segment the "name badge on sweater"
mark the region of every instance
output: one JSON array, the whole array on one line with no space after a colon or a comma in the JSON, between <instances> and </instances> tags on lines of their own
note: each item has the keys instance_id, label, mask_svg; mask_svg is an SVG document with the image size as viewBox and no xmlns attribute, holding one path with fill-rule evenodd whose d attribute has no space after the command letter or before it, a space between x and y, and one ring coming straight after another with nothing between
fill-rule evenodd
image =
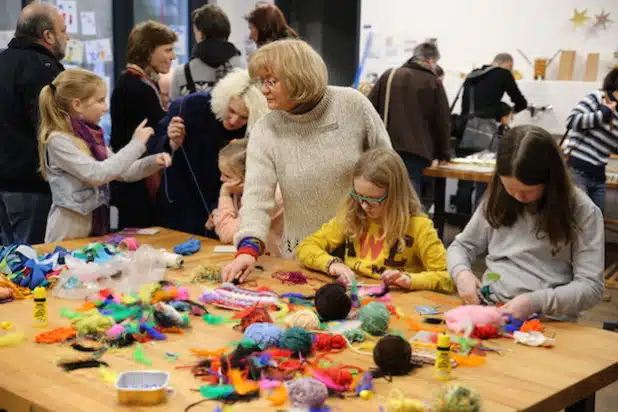
<instances>
[{"instance_id":1,"label":"name badge on sweater","mask_svg":"<svg viewBox=\"0 0 618 412\"><path fill-rule=\"evenodd\" d=\"M339 126L337 122L333 122L319 127L318 130L318 132L322 133L336 130L340 127Z\"/></svg>"}]
</instances>

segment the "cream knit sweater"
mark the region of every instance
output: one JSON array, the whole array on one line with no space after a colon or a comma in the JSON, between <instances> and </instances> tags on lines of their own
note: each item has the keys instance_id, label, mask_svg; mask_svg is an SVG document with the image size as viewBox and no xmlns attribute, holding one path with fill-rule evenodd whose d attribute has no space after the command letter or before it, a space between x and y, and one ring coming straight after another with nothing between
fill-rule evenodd
<instances>
[{"instance_id":1,"label":"cream knit sweater","mask_svg":"<svg viewBox=\"0 0 618 412\"><path fill-rule=\"evenodd\" d=\"M235 237L236 244L245 237L255 237L264 241L267 237L271 221L269 211L274 205L274 195L278 183L280 185L284 208L284 231L281 248L282 258L293 258L297 246L304 238L317 230L336 215L338 204L351 188L354 165L365 150L378 147L392 147L386 130L381 119L367 98L355 89L329 86L326 95L315 108L305 114L293 114L282 111L271 111L257 122L252 131L247 150L246 174L242 206L240 211L241 225Z\"/></svg>"}]
</instances>

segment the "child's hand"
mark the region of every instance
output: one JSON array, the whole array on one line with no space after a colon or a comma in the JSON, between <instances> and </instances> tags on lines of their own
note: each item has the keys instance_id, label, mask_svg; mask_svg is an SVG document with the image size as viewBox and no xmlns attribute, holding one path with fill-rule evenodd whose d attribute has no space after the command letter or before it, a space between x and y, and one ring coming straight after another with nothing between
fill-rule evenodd
<instances>
[{"instance_id":1,"label":"child's hand","mask_svg":"<svg viewBox=\"0 0 618 412\"><path fill-rule=\"evenodd\" d=\"M389 285L399 287L403 289L411 289L411 279L410 275L401 272L396 270L386 270L381 276L381 280L385 283Z\"/></svg>"},{"instance_id":2,"label":"child's hand","mask_svg":"<svg viewBox=\"0 0 618 412\"><path fill-rule=\"evenodd\" d=\"M339 281L345 285L351 285L354 280L355 280L356 276L353 270L343 263L337 262L330 265L329 270L329 275L336 277L338 281Z\"/></svg>"},{"instance_id":3,"label":"child's hand","mask_svg":"<svg viewBox=\"0 0 618 412\"><path fill-rule=\"evenodd\" d=\"M482 285L480 281L471 271L467 270L463 270L457 274L455 281L456 281L456 285L459 296L461 297L465 304L473 304L477 305L481 303L480 302L477 292Z\"/></svg>"},{"instance_id":4,"label":"child's hand","mask_svg":"<svg viewBox=\"0 0 618 412\"><path fill-rule=\"evenodd\" d=\"M235 179L235 180L223 183L221 187L220 194L221 195L225 196L235 194L242 194L244 187L244 182L239 179Z\"/></svg>"},{"instance_id":5,"label":"child's hand","mask_svg":"<svg viewBox=\"0 0 618 412\"><path fill-rule=\"evenodd\" d=\"M535 312L539 311L539 308L536 308L534 304L526 294L523 294L516 297L498 309L504 314L510 314L515 318L524 321L528 320Z\"/></svg>"},{"instance_id":6,"label":"child's hand","mask_svg":"<svg viewBox=\"0 0 618 412\"><path fill-rule=\"evenodd\" d=\"M170 145L173 151L177 150L184 142L186 132L183 119L177 116L173 117L168 126L167 133L170 140Z\"/></svg>"},{"instance_id":7,"label":"child's hand","mask_svg":"<svg viewBox=\"0 0 618 412\"><path fill-rule=\"evenodd\" d=\"M215 225L214 224L213 216L214 214L217 210L215 208L215 211L209 215L209 217L205 225L205 228L210 231L211 230L213 230Z\"/></svg>"},{"instance_id":8,"label":"child's hand","mask_svg":"<svg viewBox=\"0 0 618 412\"><path fill-rule=\"evenodd\" d=\"M163 168L167 168L171 166L172 162L171 158L169 154L165 152L161 153L156 154L156 162L158 166Z\"/></svg>"},{"instance_id":9,"label":"child's hand","mask_svg":"<svg viewBox=\"0 0 618 412\"><path fill-rule=\"evenodd\" d=\"M154 133L154 129L150 127L146 127L147 121L149 120L145 119L137 126L137 127L134 132L133 137L133 138L137 139L144 144L146 144L150 138Z\"/></svg>"}]
</instances>

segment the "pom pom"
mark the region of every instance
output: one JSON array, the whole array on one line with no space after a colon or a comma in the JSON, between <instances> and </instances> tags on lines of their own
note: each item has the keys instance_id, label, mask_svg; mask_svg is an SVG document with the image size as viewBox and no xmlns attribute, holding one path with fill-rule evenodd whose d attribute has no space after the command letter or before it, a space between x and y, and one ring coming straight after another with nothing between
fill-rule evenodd
<instances>
[{"instance_id":1,"label":"pom pom","mask_svg":"<svg viewBox=\"0 0 618 412\"><path fill-rule=\"evenodd\" d=\"M190 293L188 289L189 288L183 287L179 288L178 287L178 292L176 296L176 300L182 300L180 301L189 300L190 298Z\"/></svg>"},{"instance_id":2,"label":"pom pom","mask_svg":"<svg viewBox=\"0 0 618 412\"><path fill-rule=\"evenodd\" d=\"M314 311L308 309L304 309L291 314L286 318L285 323L287 327L298 327L310 330L314 330L319 329L320 325L320 321Z\"/></svg>"},{"instance_id":3,"label":"pom pom","mask_svg":"<svg viewBox=\"0 0 618 412\"><path fill-rule=\"evenodd\" d=\"M278 345L282 336L283 331L280 327L271 323L254 323L245 330L244 337L254 342L262 349Z\"/></svg>"},{"instance_id":4,"label":"pom pom","mask_svg":"<svg viewBox=\"0 0 618 412\"><path fill-rule=\"evenodd\" d=\"M464 385L456 384L446 385L437 395L435 401L434 410L437 412L450 412L454 411L461 412L479 412L481 409L481 404L480 395Z\"/></svg>"},{"instance_id":5,"label":"pom pom","mask_svg":"<svg viewBox=\"0 0 618 412\"><path fill-rule=\"evenodd\" d=\"M413 366L411 362L412 356L412 350L410 344L404 339L399 336L393 335L389 335L380 339L374 348L373 353L374 362L383 373L389 376L399 376L408 374L412 370Z\"/></svg>"},{"instance_id":6,"label":"pom pom","mask_svg":"<svg viewBox=\"0 0 618 412\"><path fill-rule=\"evenodd\" d=\"M286 383L287 387L289 399L293 406L299 408L322 408L328 397L328 388L321 382L312 378L300 378Z\"/></svg>"},{"instance_id":7,"label":"pom pom","mask_svg":"<svg viewBox=\"0 0 618 412\"><path fill-rule=\"evenodd\" d=\"M306 329L295 327L293 327L288 329L282 334L279 342L281 348L291 350L294 354L300 353L304 358L311 353L312 345L312 335Z\"/></svg>"},{"instance_id":8,"label":"pom pom","mask_svg":"<svg viewBox=\"0 0 618 412\"><path fill-rule=\"evenodd\" d=\"M346 290L344 286L338 283L331 283L323 286L316 292L315 299L315 307L321 319L327 321L341 320L346 318L351 310L352 304L350 297L346 294Z\"/></svg>"},{"instance_id":9,"label":"pom pom","mask_svg":"<svg viewBox=\"0 0 618 412\"><path fill-rule=\"evenodd\" d=\"M448 329L456 333L462 332L469 328L471 329L477 325L487 325L491 324L502 325L502 315L498 308L492 306L470 305L465 305L457 307L446 312L444 315Z\"/></svg>"},{"instance_id":10,"label":"pom pom","mask_svg":"<svg viewBox=\"0 0 618 412\"><path fill-rule=\"evenodd\" d=\"M359 315L361 322L361 328L372 335L377 336L382 335L386 332L390 318L390 312L384 304L379 302L371 302L360 309Z\"/></svg>"}]
</instances>

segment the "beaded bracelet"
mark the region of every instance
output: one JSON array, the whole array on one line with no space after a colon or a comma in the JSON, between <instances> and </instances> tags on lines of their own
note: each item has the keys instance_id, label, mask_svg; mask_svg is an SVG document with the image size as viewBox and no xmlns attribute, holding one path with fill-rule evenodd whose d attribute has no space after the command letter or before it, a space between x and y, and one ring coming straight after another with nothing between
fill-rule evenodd
<instances>
[{"instance_id":1,"label":"beaded bracelet","mask_svg":"<svg viewBox=\"0 0 618 412\"><path fill-rule=\"evenodd\" d=\"M330 267L335 263L343 263L343 260L337 257L334 257L330 259L326 266L326 274L330 276Z\"/></svg>"}]
</instances>

